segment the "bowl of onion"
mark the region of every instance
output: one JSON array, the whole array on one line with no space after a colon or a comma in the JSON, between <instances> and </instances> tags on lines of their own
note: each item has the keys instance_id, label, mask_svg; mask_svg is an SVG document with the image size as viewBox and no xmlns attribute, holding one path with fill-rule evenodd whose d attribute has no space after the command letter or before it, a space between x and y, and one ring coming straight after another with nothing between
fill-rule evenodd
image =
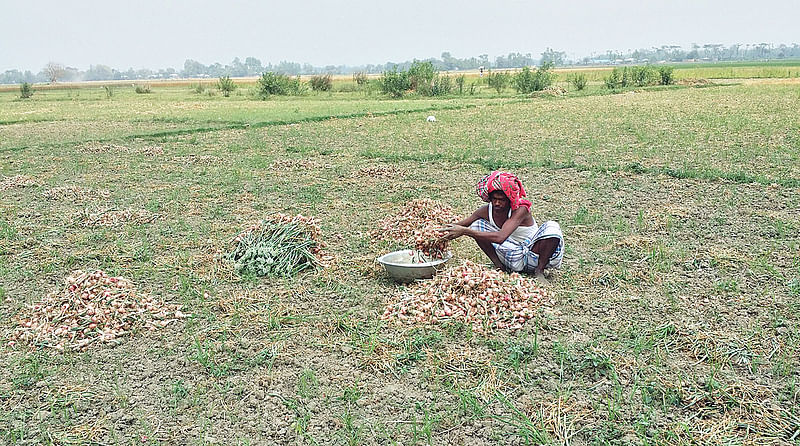
<instances>
[{"instance_id":1,"label":"bowl of onion","mask_svg":"<svg viewBox=\"0 0 800 446\"><path fill-rule=\"evenodd\" d=\"M436 271L452 258L452 253L448 251L443 253L441 258L436 258L427 256L416 250L407 249L392 252L379 257L377 260L386 270L390 277L399 282L410 282L415 280L432 278Z\"/></svg>"}]
</instances>

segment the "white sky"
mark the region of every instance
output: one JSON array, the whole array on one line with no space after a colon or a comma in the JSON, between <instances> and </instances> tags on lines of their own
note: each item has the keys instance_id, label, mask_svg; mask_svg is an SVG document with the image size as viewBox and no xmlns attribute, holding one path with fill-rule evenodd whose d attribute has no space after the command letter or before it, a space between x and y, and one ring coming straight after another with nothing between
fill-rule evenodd
<instances>
[{"instance_id":1,"label":"white sky","mask_svg":"<svg viewBox=\"0 0 800 446\"><path fill-rule=\"evenodd\" d=\"M108 0L0 0L0 72L13 68L38 72L51 61L86 70L90 64L102 64L117 68L183 68L184 60L192 58L206 65L216 62L227 64L235 58L257 57L264 64L285 60L321 66L374 64L437 57L445 50L460 58L489 54L490 60L510 52L532 53L536 57L547 47L568 52L569 57L581 57L610 50L624 50L674 44L687 48L693 43L800 43L800 0L568 0L564 2L508 0L393 0L289 0L267 1L245 0L144 0L130 1Z\"/></svg>"}]
</instances>

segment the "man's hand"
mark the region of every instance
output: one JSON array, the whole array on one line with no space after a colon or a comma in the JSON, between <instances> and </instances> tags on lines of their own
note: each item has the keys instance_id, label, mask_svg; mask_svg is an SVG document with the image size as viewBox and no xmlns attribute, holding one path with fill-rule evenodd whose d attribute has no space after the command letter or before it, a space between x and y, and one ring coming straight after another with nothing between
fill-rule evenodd
<instances>
[{"instance_id":1,"label":"man's hand","mask_svg":"<svg viewBox=\"0 0 800 446\"><path fill-rule=\"evenodd\" d=\"M453 224L449 224L444 227L438 230L445 233L442 238L448 240L452 240L457 238L465 234L468 228L459 225Z\"/></svg>"}]
</instances>

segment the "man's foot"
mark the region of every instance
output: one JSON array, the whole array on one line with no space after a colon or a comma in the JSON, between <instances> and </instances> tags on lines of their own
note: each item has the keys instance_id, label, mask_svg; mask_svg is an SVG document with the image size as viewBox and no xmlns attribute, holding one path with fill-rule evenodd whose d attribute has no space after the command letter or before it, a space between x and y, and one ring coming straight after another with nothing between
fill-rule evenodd
<instances>
[{"instance_id":1,"label":"man's foot","mask_svg":"<svg viewBox=\"0 0 800 446\"><path fill-rule=\"evenodd\" d=\"M535 271L534 276L534 280L541 285L549 286L551 282L547 279L542 271Z\"/></svg>"}]
</instances>

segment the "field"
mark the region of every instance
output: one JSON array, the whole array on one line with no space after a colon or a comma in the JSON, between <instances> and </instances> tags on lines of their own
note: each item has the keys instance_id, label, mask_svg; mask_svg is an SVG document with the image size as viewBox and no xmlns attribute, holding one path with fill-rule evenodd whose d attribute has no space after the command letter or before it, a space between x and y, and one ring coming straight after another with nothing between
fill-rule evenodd
<instances>
[{"instance_id":1,"label":"field","mask_svg":"<svg viewBox=\"0 0 800 446\"><path fill-rule=\"evenodd\" d=\"M800 444L800 118L800 88L796 82L776 81L690 87L644 88L611 95L592 84L587 92L527 98L480 89L477 94L438 99L391 100L358 92L253 101L245 92L228 98L193 93L186 87L157 87L141 96L121 87L110 97L100 88L39 91L29 100L18 100L15 92L0 93L0 440L9 444L609 444ZM475 181L496 167L516 172L526 185L537 221L558 220L566 236L564 267L548 273L553 297L521 331L473 332L464 325L401 326L380 321L385 305L405 287L391 282L374 259L394 247L369 238L377 223L414 198L432 198L466 215L482 203L474 194ZM191 316L159 330L135 333L116 346L69 352L6 345L23 313L62 283L70 271L99 269L131 279L142 291L182 306ZM233 237L251 223L276 212L316 216L332 259L325 268L287 279L241 278L224 258ZM112 227L85 227L83 215L108 208L145 211L154 219ZM486 261L472 240L459 238L453 245L455 260ZM62 199L52 191L61 186L81 187L79 195Z\"/></svg>"}]
</instances>

